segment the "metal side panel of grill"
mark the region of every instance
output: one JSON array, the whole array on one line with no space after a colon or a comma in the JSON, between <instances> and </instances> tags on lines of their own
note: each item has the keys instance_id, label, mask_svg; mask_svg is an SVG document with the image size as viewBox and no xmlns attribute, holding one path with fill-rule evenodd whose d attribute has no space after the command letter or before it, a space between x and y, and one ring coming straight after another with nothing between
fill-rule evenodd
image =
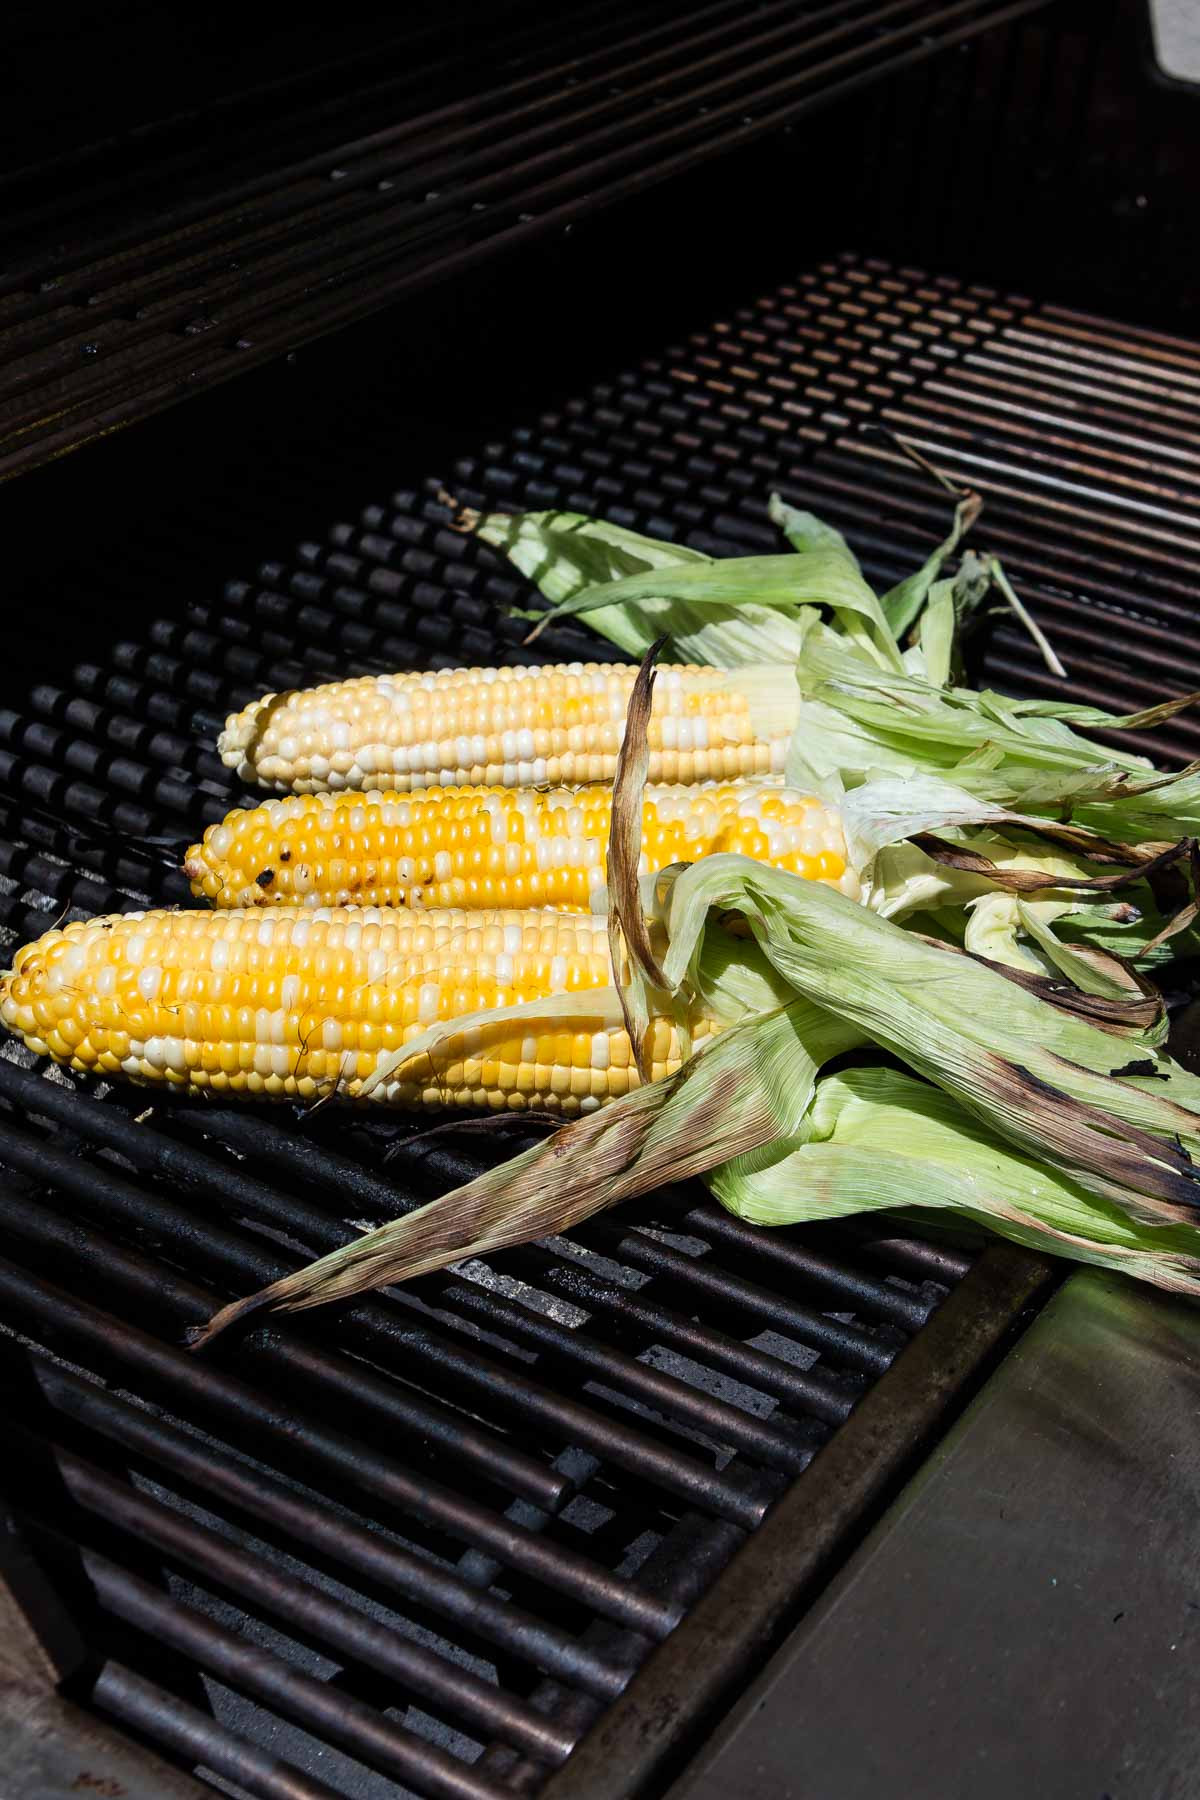
<instances>
[{"instance_id":1,"label":"metal side panel of grill","mask_svg":"<svg viewBox=\"0 0 1200 1800\"><path fill-rule=\"evenodd\" d=\"M1200 1717L1188 1656L1199 1608L1194 1581L1197 1378L1200 1324L1194 1304L1086 1270L1070 1277L963 1418L739 1704L670 1794L670 1800L867 1800L881 1791L1004 1800L1014 1794L1053 1794L1057 1800L1134 1799L1187 1792L1193 1785Z\"/></svg>"},{"instance_id":2,"label":"metal side panel of grill","mask_svg":"<svg viewBox=\"0 0 1200 1800\"><path fill-rule=\"evenodd\" d=\"M80 1637L63 1691L211 1785L264 1795L468 1796L649 1794L856 1538L1038 1292L1043 1265L1003 1248L977 1258L860 1223L767 1233L741 1225L693 1190L658 1195L573 1233L294 1324L267 1324L199 1359L180 1340L212 1307L467 1176L490 1150L468 1132L420 1140L403 1121L193 1105L82 1089L7 1052L0 1061L1 1373L11 1445L3 1496L30 1557ZM0 918L9 942L40 932L60 914L185 901L178 850L239 796L211 746L224 715L267 689L392 667L532 657L506 607L525 590L498 556L449 529L444 489L471 503L579 508L719 552L764 547L771 488L836 520L880 582L913 565L944 532L946 505L879 428L910 439L986 495L985 532L1071 668L1065 692L1131 707L1143 692L1198 686L1178 637L1167 670L1161 645L1184 617L1200 536L1187 462L1197 431L1194 346L851 254L820 265L477 445L449 440L439 464L392 432L327 446L341 485L375 470L357 510L213 581L211 541L252 544L255 496L197 487L170 518L47 553L22 580L21 606L80 618L88 653L72 667L71 645L0 713ZM1001 624L984 659L998 685L1047 686L1020 637ZM303 484L320 519L323 467L283 445L265 480ZM576 627L546 638L542 656L607 655ZM1157 735L1181 756L1196 742L1185 717ZM120 602L128 626L86 619L101 598ZM518 1119L502 1149L529 1141Z\"/></svg>"}]
</instances>

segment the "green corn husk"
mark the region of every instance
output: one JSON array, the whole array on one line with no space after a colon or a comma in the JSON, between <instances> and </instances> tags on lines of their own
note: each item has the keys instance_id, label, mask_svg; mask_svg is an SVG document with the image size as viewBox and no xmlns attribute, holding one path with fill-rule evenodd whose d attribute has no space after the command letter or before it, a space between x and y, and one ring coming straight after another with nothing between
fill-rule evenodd
<instances>
[{"instance_id":1,"label":"green corn husk","mask_svg":"<svg viewBox=\"0 0 1200 1800\"><path fill-rule=\"evenodd\" d=\"M716 856L658 881L658 907L670 941L662 969L671 987L684 992L696 979L688 973L707 933L710 910L742 917L772 968L798 994L860 1029L865 1037L956 1098L970 1112L1024 1152L1114 1199L1130 1216L1146 1224L1186 1223L1200 1200L1200 1172L1190 1159L1200 1155L1200 1084L1151 1043L1137 1043L1008 980L1002 971L897 927L830 889L730 856Z\"/></svg>"},{"instance_id":2,"label":"green corn husk","mask_svg":"<svg viewBox=\"0 0 1200 1800\"><path fill-rule=\"evenodd\" d=\"M775 606L741 592L733 605L684 597L670 602L653 593L635 603L614 599L614 588L623 581L644 578L652 571L706 570L717 566L715 560L697 551L645 537L606 522L567 512L518 515L466 513L459 524L506 554L552 604L551 612L523 612L539 631L563 610L587 610L589 625L626 652L640 657L665 633L669 660L732 668L754 663L793 663L801 645L795 623L800 608L790 601Z\"/></svg>"},{"instance_id":3,"label":"green corn husk","mask_svg":"<svg viewBox=\"0 0 1200 1800\"><path fill-rule=\"evenodd\" d=\"M991 692L937 687L912 672L898 677L869 665L811 613L803 624L804 643L795 667L803 697L788 764L788 780L848 790L883 772L909 779L918 775L941 778L986 803L1045 818L1067 818L1106 837L1127 844L1148 844L1200 833L1200 764L1162 773L1144 757L1093 743L1076 729L1115 731L1148 729L1198 702L1192 693L1135 714L1119 715L1066 703L1017 701Z\"/></svg>"},{"instance_id":4,"label":"green corn husk","mask_svg":"<svg viewBox=\"0 0 1200 1800\"><path fill-rule=\"evenodd\" d=\"M980 510L976 495L958 496L952 530L916 573L877 601L840 532L772 495L770 513L796 552L791 556L715 559L574 514L470 515L463 523L511 557L555 605L539 621L576 613L627 649L641 653L663 633L668 656L757 670L793 664L800 697L786 779L842 807L851 863L863 881L871 903L894 917L910 916L918 904L967 905L990 884L965 879L932 881L926 860L881 853L918 832L949 831L955 842L968 825L998 826L1015 850L1021 849L1020 821L1069 817L1123 843L1150 844L1180 837L1192 823L1173 808L1188 795L1190 777L1158 776L1142 758L1097 749L1071 723L1139 726L1172 707L1120 721L1091 708L1015 702L944 685L957 666L960 632L995 582L1020 607L997 564L968 552L954 578L941 573ZM1105 952L1163 960L1171 915L1145 883L1123 889L1121 908L1073 900L1067 938L1093 941ZM1025 917L1013 910L1006 959L1019 965L1027 952L1050 968L1030 925L1060 919L1048 900ZM902 786L908 804L891 799L887 832L877 828L887 778ZM1177 953L1198 947L1200 936L1188 920L1189 935L1170 946ZM1095 869L1059 858L1061 874L1088 877ZM902 652L901 635L919 625L919 642ZM1194 817L1200 829L1200 771Z\"/></svg>"},{"instance_id":5,"label":"green corn husk","mask_svg":"<svg viewBox=\"0 0 1200 1800\"><path fill-rule=\"evenodd\" d=\"M1019 614L1057 674L1062 668L995 561L967 552L953 578L941 574L980 510L976 495L959 498L952 530L916 573L877 600L840 533L773 495L770 514L795 547L793 556L715 559L576 514L466 514L462 524L507 554L553 604L549 613L528 614L541 627L560 615L580 615L622 649L639 655L665 635L668 659L704 662L726 668L785 663L795 666L803 700L787 776L829 797L881 772L940 775L996 805L1049 817L1064 814L1122 842L1144 843L1200 832L1200 765L1161 775L1145 758L1092 743L1082 732L1147 729L1197 701L1191 694L1126 717L1067 702L1025 702L951 685L962 629L993 589ZM918 641L905 651L901 640L912 631Z\"/></svg>"},{"instance_id":6,"label":"green corn husk","mask_svg":"<svg viewBox=\"0 0 1200 1800\"><path fill-rule=\"evenodd\" d=\"M1155 1045L1099 1025L1013 983L988 965L916 936L826 888L733 856L718 856L654 880L658 925L668 936L659 974L687 1006L699 998L738 1020L668 1080L641 1088L456 1191L216 1314L198 1342L262 1307L301 1310L558 1230L669 1179L704 1173L721 1201L765 1223L860 1210L868 1204L910 1208L939 1204L1023 1240L1190 1291L1200 1280L1200 1085ZM863 1088L864 1074L817 1080L823 1065L866 1044L889 1052L910 1071L896 1084ZM733 914L750 928L751 942L727 930ZM851 1100L884 1108L873 1114L849 1110Z\"/></svg>"},{"instance_id":7,"label":"green corn husk","mask_svg":"<svg viewBox=\"0 0 1200 1800\"><path fill-rule=\"evenodd\" d=\"M810 514L801 514L773 500L795 546L794 554L717 559L575 514L464 514L462 525L509 556L552 603L549 611L523 614L535 622L531 640L558 618L586 615L591 626L625 650L643 654L652 642L665 638L669 659L729 668L758 663L794 662L802 647L805 608L827 606L849 642L870 661L899 672L904 665L897 637L842 536Z\"/></svg>"},{"instance_id":8,"label":"green corn husk","mask_svg":"<svg viewBox=\"0 0 1200 1800\"><path fill-rule=\"evenodd\" d=\"M1014 966L1057 970L1074 981L1081 967L1069 949L1061 953L1051 928L1062 923L1068 941L1085 941L1108 956L1166 956L1165 947L1152 948L1168 923L1156 896L1155 879L1187 866L1187 842L1165 848L1129 846L1102 839L1087 828L1021 813L979 799L939 777L876 775L837 799L851 865L861 874L863 903L887 917L906 920L916 912L960 907L977 916L982 908L992 948L983 952ZM1179 921L1190 935L1177 937L1176 951L1196 940L1195 926ZM998 904L1014 892L1027 902L1024 909ZM983 920L967 933L980 940Z\"/></svg>"},{"instance_id":9,"label":"green corn husk","mask_svg":"<svg viewBox=\"0 0 1200 1800\"><path fill-rule=\"evenodd\" d=\"M848 1070L821 1079L802 1130L757 1159L743 1158L711 1173L707 1182L724 1205L744 1219L761 1226L778 1226L869 1211L897 1211L922 1223L934 1210L989 1229L1029 1247L1122 1272L1165 1288L1200 1296L1200 1235L1192 1225L1148 1229L1133 1222L1116 1206L1012 1147L969 1115L951 1096L896 1070L875 1067Z\"/></svg>"}]
</instances>

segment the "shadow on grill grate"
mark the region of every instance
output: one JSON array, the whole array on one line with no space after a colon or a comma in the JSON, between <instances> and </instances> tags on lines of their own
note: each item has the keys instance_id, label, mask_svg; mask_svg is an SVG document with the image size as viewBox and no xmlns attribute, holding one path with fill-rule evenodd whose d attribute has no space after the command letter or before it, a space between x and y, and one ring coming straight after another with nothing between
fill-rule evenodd
<instances>
[{"instance_id":1,"label":"shadow on grill grate","mask_svg":"<svg viewBox=\"0 0 1200 1800\"><path fill-rule=\"evenodd\" d=\"M404 1122L307 1117L82 1093L0 1058L0 1163L4 1164L0 1375L19 1457L10 1498L65 1594L88 1596L92 1702L180 1758L256 1794L478 1796L536 1792L707 1588L832 1437L968 1267L967 1259L851 1224L767 1235L746 1228L692 1191L664 1194L572 1233L297 1325L266 1325L204 1360L179 1347L183 1331L213 1307L468 1175L497 1148L469 1130L424 1137ZM946 508L875 426L896 430L987 496L986 532L1071 666L1070 692L1119 706L1200 681L1178 632L1200 555L1196 476L1200 354L1187 344L846 255L436 474L411 470L393 497L148 630L0 715L0 925L23 938L60 913L185 900L179 850L238 796L210 745L225 713L267 690L351 672L530 657L504 607L521 589L495 555L448 530L439 488L491 505L576 507L717 551L765 546L770 487L844 524L870 575L890 581L941 536ZM1022 641L1001 625L984 665L1000 686L1050 688ZM145 595L169 590L182 546L149 540L129 553ZM577 628L538 644L543 657L609 653ZM1179 754L1198 743L1186 718L1158 736ZM535 1127L511 1122L505 1154Z\"/></svg>"}]
</instances>

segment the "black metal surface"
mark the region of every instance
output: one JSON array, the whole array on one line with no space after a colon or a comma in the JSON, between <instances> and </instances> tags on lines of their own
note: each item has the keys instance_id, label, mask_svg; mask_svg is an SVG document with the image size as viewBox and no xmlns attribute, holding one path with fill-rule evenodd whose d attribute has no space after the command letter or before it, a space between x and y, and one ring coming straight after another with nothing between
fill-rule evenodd
<instances>
[{"instance_id":1,"label":"black metal surface","mask_svg":"<svg viewBox=\"0 0 1200 1800\"><path fill-rule=\"evenodd\" d=\"M221 1684L423 1795L513 1792L489 1764L470 1772L471 1745L497 1744L543 1777L708 1582L831 1427L794 1407L768 1421L765 1391L719 1394L720 1379L691 1362L676 1371L634 1356L654 1338L654 1299L642 1297L644 1326L620 1344L605 1342L609 1316L597 1310L584 1330L502 1293L475 1272L408 1290L309 1332L261 1330L212 1363L179 1348L180 1331L279 1245L276 1233L290 1205L289 1238L338 1213L308 1201L293 1169L276 1167L270 1187L211 1141L198 1151L169 1108L136 1124L114 1099L92 1102L5 1062L0 1068L7 1122L0 1128L6 1256L0 1268L0 1308L8 1332L0 1364L15 1458L14 1499L47 1555L78 1542L97 1615L89 1641L102 1663L94 1703L257 1792L304 1791L305 1776L263 1764L261 1731L228 1728L228 1700L203 1722L191 1694L172 1692L158 1665L167 1643ZM873 1284L866 1272L856 1311L883 1367L906 1340L886 1319L900 1293L919 1316L945 1291ZM693 1296L697 1333L755 1330L737 1292ZM782 1339L750 1353L750 1368L776 1366L785 1392L808 1353ZM816 1392L847 1407L859 1390L834 1349ZM662 1218L692 1240L704 1225L685 1197ZM583 1244L529 1253L567 1270L589 1259ZM540 1678L554 1681L554 1708L530 1698ZM395 1725L378 1707L412 1706L415 1722ZM354 1768L336 1793L372 1792ZM237 1231L207 1222L214 1208L237 1219ZM215 1269L225 1277L214 1290L195 1285ZM628 1283L637 1265L620 1260L614 1272ZM346 1162L362 1184L383 1178ZM318 1648L318 1670L305 1665L305 1645ZM490 1424L471 1419L482 1394ZM444 1374L436 1399L419 1388ZM347 1675L329 1684L330 1658ZM404 1201L394 1173L385 1192Z\"/></svg>"},{"instance_id":2,"label":"black metal surface","mask_svg":"<svg viewBox=\"0 0 1200 1800\"><path fill-rule=\"evenodd\" d=\"M341 1795L536 1792L596 1720L631 1718L656 1690L631 1678L658 1644L695 1658L689 1613L707 1589L724 1624L752 1614L753 1565L733 1553L759 1542L840 1444L870 1496L912 1449L901 1405L886 1432L855 1436L855 1405L874 1388L889 1412L888 1368L968 1262L865 1221L778 1235L751 1231L690 1191L666 1195L554 1241L292 1326L264 1326L205 1361L184 1352L180 1334L218 1302L463 1178L492 1150L469 1134L417 1141L402 1122L245 1111L77 1091L0 1058L0 1162L3 1166L0 1377L26 1472L18 1502L51 1559L79 1544L97 1660L93 1700L167 1749L257 1793L302 1792L315 1779ZM1156 676L1157 635L1184 617L1188 556L1200 558L1183 452L1195 431L1194 351L1177 343L848 256L818 268L472 454L464 447L432 471L397 449L388 420L352 449L394 494L217 590L188 586L188 537L175 528L92 544L57 599L69 616L99 586L122 595L129 624L109 653L40 681L0 712L0 923L15 937L39 932L60 913L187 898L175 868L181 846L237 796L211 745L224 714L265 689L398 665L532 658L502 607L524 590L497 556L448 530L439 488L491 505L576 507L720 551L763 548L771 487L843 524L871 575L885 581L914 564L944 530L944 502L871 426L900 430L987 494L986 533L1073 669L1067 690L1130 706L1153 681L1190 686L1184 646ZM1044 680L1007 627L988 652L996 680L1029 688ZM727 1684L775 1629L762 1621L711 1674ZM578 627L549 636L538 655L607 654ZM1167 555L1158 443L1179 452ZM857 1514L854 1505L819 1518L817 1568ZM949 1366L900 1392L936 1413ZM1025 467L1051 404L1055 461ZM1105 383L1104 399L1084 393L1078 343ZM190 498L196 542L215 516L202 490ZM1092 497L1065 465L1086 443ZM1185 752L1196 729L1182 720L1158 736ZM648 1774L671 1733L642 1733ZM1096 607L1115 629L1078 647ZM564 1768L596 1781L596 1751ZM305 1697L322 1682L320 1730Z\"/></svg>"},{"instance_id":3,"label":"black metal surface","mask_svg":"<svg viewBox=\"0 0 1200 1800\"><path fill-rule=\"evenodd\" d=\"M78 150L0 181L11 254L0 276L0 476L28 467L233 376L503 250L521 249L587 215L781 129L811 109L1043 7L1049 0L760 0L755 8L714 0L698 10L662 1L653 7L583 5L566 18L519 5L476 16L468 27L425 20L342 72L336 98L312 99L312 77L277 83L275 93L228 100L220 158L196 139L214 120L180 117L118 143Z\"/></svg>"}]
</instances>

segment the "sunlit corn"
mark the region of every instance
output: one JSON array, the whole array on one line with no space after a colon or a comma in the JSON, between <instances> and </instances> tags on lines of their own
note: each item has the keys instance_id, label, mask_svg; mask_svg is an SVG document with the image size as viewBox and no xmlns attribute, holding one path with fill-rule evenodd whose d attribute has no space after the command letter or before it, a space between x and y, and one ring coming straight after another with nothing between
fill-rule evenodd
<instances>
[{"instance_id":1,"label":"sunlit corn","mask_svg":"<svg viewBox=\"0 0 1200 1800\"><path fill-rule=\"evenodd\" d=\"M580 790L473 788L293 796L231 813L189 851L184 867L196 896L222 907L367 904L465 908L545 906L603 911L612 789L598 785ZM648 788L642 807L643 873L722 852L739 853L858 896L859 880L847 867L841 825L835 811L796 791L761 782Z\"/></svg>"},{"instance_id":2,"label":"sunlit corn","mask_svg":"<svg viewBox=\"0 0 1200 1800\"><path fill-rule=\"evenodd\" d=\"M84 1073L226 1093L313 1101L332 1094L415 1107L541 1108L575 1116L639 1085L628 1038L606 1009L588 1000L611 982L605 920L540 911L434 912L359 907L343 909L201 912L153 911L71 923L22 948L0 983L0 1020L32 1049ZM365 1090L378 1063L436 1023L555 995L577 996L578 1005L540 1026L501 1020L471 1027ZM661 1018L650 1025L648 1056L655 1079L679 1066L680 1046L673 1028ZM701 1039L712 1026L697 1018L693 1031Z\"/></svg>"},{"instance_id":3,"label":"sunlit corn","mask_svg":"<svg viewBox=\"0 0 1200 1800\"><path fill-rule=\"evenodd\" d=\"M262 698L228 720L218 742L222 758L242 779L282 791L305 793L381 786L404 790L432 786L578 784L612 780L636 670L629 665L577 664L404 673L348 680ZM780 771L799 701L790 669L737 669L666 666L658 671L651 725L649 779L663 783L725 780Z\"/></svg>"}]
</instances>

